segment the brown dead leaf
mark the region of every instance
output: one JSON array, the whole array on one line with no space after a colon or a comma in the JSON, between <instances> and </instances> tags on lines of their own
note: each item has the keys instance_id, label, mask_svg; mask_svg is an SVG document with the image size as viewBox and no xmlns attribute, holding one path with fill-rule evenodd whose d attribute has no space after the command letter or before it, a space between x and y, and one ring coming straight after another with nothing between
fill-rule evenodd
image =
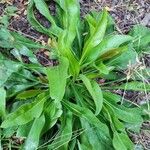
<instances>
[{"instance_id":1,"label":"brown dead leaf","mask_svg":"<svg viewBox=\"0 0 150 150\"><path fill-rule=\"evenodd\" d=\"M14 0L1 0L0 3L2 4L6 3L12 5L13 1Z\"/></svg>"}]
</instances>

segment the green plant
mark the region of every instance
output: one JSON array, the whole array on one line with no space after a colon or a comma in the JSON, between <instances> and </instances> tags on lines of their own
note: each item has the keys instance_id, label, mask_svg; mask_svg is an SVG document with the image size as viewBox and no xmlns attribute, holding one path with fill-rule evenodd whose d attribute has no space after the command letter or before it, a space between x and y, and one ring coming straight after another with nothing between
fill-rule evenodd
<instances>
[{"instance_id":1,"label":"green plant","mask_svg":"<svg viewBox=\"0 0 150 150\"><path fill-rule=\"evenodd\" d=\"M110 89L116 89L135 90L140 91L144 89L150 92L150 85L139 80L135 82L130 79L126 82L126 75L120 73L122 70L127 70L129 62L132 64L136 63L136 58L138 53L135 42L137 37L132 36L134 32L131 32L131 36L127 35L119 35L114 29L114 22L105 9L101 13L93 12L85 17L84 21L80 19L80 8L78 0L55 0L57 13L55 17L51 15L44 0L31 0L28 7L28 19L32 26L41 32L50 36L49 45L43 46L30 40L25 38L17 33L11 32L6 28L0 29L0 36L3 40L0 47L12 49L10 51L18 61L12 61L0 54L0 104L0 114L2 121L1 128L2 144L4 138L10 137L15 133L16 137L25 138L22 149L56 149L69 150L77 149L82 150L91 149L95 150L100 149L130 150L134 149L134 145L128 136L128 131L139 132L143 120L143 116L149 115L149 110L144 113L141 106L137 107L122 99L122 97L110 91ZM30 49L45 48L50 51L49 59L57 59L58 64L53 66L43 67L38 61L36 57ZM51 28L46 28L38 22L34 14L35 7L51 24ZM28 56L30 64L23 63L22 55ZM103 84L99 84L96 80L98 78L106 80ZM11 46L6 44L12 35L13 40ZM3 30L7 31L7 38L4 38ZM144 47L150 42L148 39ZM6 101L8 105L6 108Z\"/></svg>"}]
</instances>

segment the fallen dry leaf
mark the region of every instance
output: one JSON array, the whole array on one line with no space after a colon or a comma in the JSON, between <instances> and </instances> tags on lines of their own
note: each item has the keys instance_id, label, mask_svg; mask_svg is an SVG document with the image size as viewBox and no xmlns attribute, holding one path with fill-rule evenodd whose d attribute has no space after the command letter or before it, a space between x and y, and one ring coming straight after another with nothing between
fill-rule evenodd
<instances>
[{"instance_id":1,"label":"fallen dry leaf","mask_svg":"<svg viewBox=\"0 0 150 150\"><path fill-rule=\"evenodd\" d=\"M13 1L14 0L1 0L0 3L4 4L5 3L12 5Z\"/></svg>"}]
</instances>

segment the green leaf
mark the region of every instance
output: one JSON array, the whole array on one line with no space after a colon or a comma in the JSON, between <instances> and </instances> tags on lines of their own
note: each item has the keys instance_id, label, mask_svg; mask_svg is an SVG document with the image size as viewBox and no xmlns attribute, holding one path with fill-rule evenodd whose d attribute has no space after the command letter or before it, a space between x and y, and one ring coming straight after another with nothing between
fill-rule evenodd
<instances>
[{"instance_id":1,"label":"green leaf","mask_svg":"<svg viewBox=\"0 0 150 150\"><path fill-rule=\"evenodd\" d=\"M16 137L18 137L22 138L27 137L31 129L33 122L32 120L31 122L29 122L23 125L20 125L17 130Z\"/></svg>"},{"instance_id":2,"label":"green leaf","mask_svg":"<svg viewBox=\"0 0 150 150\"><path fill-rule=\"evenodd\" d=\"M137 52L145 51L149 51L150 49L149 45L150 43L150 29L144 26L140 25L135 25L132 29L129 34L134 37L134 39L133 43L134 47Z\"/></svg>"},{"instance_id":3,"label":"green leaf","mask_svg":"<svg viewBox=\"0 0 150 150\"><path fill-rule=\"evenodd\" d=\"M46 133L49 129L53 127L57 121L60 116L61 118L62 112L62 108L58 102L52 101L50 102L49 102L45 104L47 107L44 107L45 122L45 125L43 129L42 133Z\"/></svg>"},{"instance_id":4,"label":"green leaf","mask_svg":"<svg viewBox=\"0 0 150 150\"><path fill-rule=\"evenodd\" d=\"M7 29L3 28L1 28L0 31L0 47L5 48L12 48L13 47L14 39L13 37Z\"/></svg>"},{"instance_id":5,"label":"green leaf","mask_svg":"<svg viewBox=\"0 0 150 150\"><path fill-rule=\"evenodd\" d=\"M92 111L87 108L81 107L77 105L66 101L62 101L64 106L68 109L74 114L77 116L85 119L91 124L98 128L101 133L102 136L107 140L109 140L109 131L106 125L101 122L92 112Z\"/></svg>"},{"instance_id":6,"label":"green leaf","mask_svg":"<svg viewBox=\"0 0 150 150\"><path fill-rule=\"evenodd\" d=\"M115 150L130 150L134 149L134 145L133 144L127 135L123 133L119 133L116 131L115 133L114 131L113 142L113 143Z\"/></svg>"},{"instance_id":7,"label":"green leaf","mask_svg":"<svg viewBox=\"0 0 150 150\"><path fill-rule=\"evenodd\" d=\"M20 93L16 96L16 99L23 99L21 100L30 98L34 97L42 92L42 90L26 90L28 91L24 91Z\"/></svg>"},{"instance_id":8,"label":"green leaf","mask_svg":"<svg viewBox=\"0 0 150 150\"><path fill-rule=\"evenodd\" d=\"M29 22L32 26L34 28L38 31L47 35L49 35L49 30L40 24L37 20L34 15L34 9L33 11L34 4L34 0L31 0L29 4L28 5L27 14L27 18Z\"/></svg>"},{"instance_id":9,"label":"green leaf","mask_svg":"<svg viewBox=\"0 0 150 150\"><path fill-rule=\"evenodd\" d=\"M94 67L98 70L100 74L105 74L105 75L109 74L109 68L102 62L101 61L98 65L94 64Z\"/></svg>"},{"instance_id":10,"label":"green leaf","mask_svg":"<svg viewBox=\"0 0 150 150\"><path fill-rule=\"evenodd\" d=\"M116 55L116 57L122 54L122 53L127 51L128 50L128 46L124 46L114 49L112 49L101 56L100 55L99 59L104 61L114 58Z\"/></svg>"},{"instance_id":11,"label":"green leaf","mask_svg":"<svg viewBox=\"0 0 150 150\"><path fill-rule=\"evenodd\" d=\"M83 49L83 53L80 61L80 64L83 64L85 60L89 57L89 53L93 51L93 48L97 46L102 40L105 34L106 29L107 25L107 11L105 10L104 9L103 14L101 18L98 22L94 32L89 38L86 42Z\"/></svg>"},{"instance_id":12,"label":"green leaf","mask_svg":"<svg viewBox=\"0 0 150 150\"><path fill-rule=\"evenodd\" d=\"M6 87L10 89L7 90L7 98L10 98L14 96L20 92L24 91L25 90L35 86L39 84L39 82L33 82L25 80L24 80L21 78L20 82L18 82L14 80L12 80L9 78L5 84ZM18 79L20 79L19 77Z\"/></svg>"},{"instance_id":13,"label":"green leaf","mask_svg":"<svg viewBox=\"0 0 150 150\"><path fill-rule=\"evenodd\" d=\"M104 110L103 108L104 111L103 112L106 119L110 122L110 126L113 132L117 131L116 130L120 132L125 132L125 127L123 123L117 118L115 113L113 109L111 109L113 108L108 105L104 105Z\"/></svg>"},{"instance_id":14,"label":"green leaf","mask_svg":"<svg viewBox=\"0 0 150 150\"><path fill-rule=\"evenodd\" d=\"M16 48L25 46L29 48L35 48L33 49L42 48L46 48L46 46L44 46L39 43L35 42L32 40L23 36L22 34L21 36L21 33L14 32L10 32L14 39L14 43L13 44L15 48L16 46Z\"/></svg>"},{"instance_id":15,"label":"green leaf","mask_svg":"<svg viewBox=\"0 0 150 150\"><path fill-rule=\"evenodd\" d=\"M52 16L51 15L49 10L44 0L34 0L35 5L36 7L42 15L50 21L52 25L55 25L55 22Z\"/></svg>"},{"instance_id":16,"label":"green leaf","mask_svg":"<svg viewBox=\"0 0 150 150\"><path fill-rule=\"evenodd\" d=\"M88 14L89 15L86 15L85 19L86 19L89 25L90 35L93 35L95 30L96 24L96 20L94 19L92 15Z\"/></svg>"},{"instance_id":17,"label":"green leaf","mask_svg":"<svg viewBox=\"0 0 150 150\"><path fill-rule=\"evenodd\" d=\"M96 150L98 147L100 150L104 150L108 149L111 150L112 148L111 142L106 140L105 137L104 137L100 134L102 133L98 131L100 130L96 128L89 124L86 119L81 118L80 121L81 119L82 128L86 129L85 130L85 132L84 133L87 138L87 139L89 142L91 146L91 149ZM83 145L83 142L82 143Z\"/></svg>"},{"instance_id":18,"label":"green leaf","mask_svg":"<svg viewBox=\"0 0 150 150\"><path fill-rule=\"evenodd\" d=\"M53 143L49 145L48 144L48 149L55 149L64 150L68 150L68 146L69 148L68 144L72 137L72 114L69 110L68 112L63 112L61 127L60 132L55 138Z\"/></svg>"},{"instance_id":19,"label":"green leaf","mask_svg":"<svg viewBox=\"0 0 150 150\"><path fill-rule=\"evenodd\" d=\"M137 56L137 53L134 51L132 46L130 44L128 50L123 53L119 56L117 56L109 60L106 64L110 66L115 66L116 68L116 69L120 70L127 69L129 64L135 64Z\"/></svg>"},{"instance_id":20,"label":"green leaf","mask_svg":"<svg viewBox=\"0 0 150 150\"><path fill-rule=\"evenodd\" d=\"M31 25L38 31L48 35L53 35L58 36L60 34L61 30L55 23L47 9L45 2L43 0L39 0L37 1L31 0L28 6L27 15L28 20ZM46 28L38 22L34 14L34 9L33 11L34 5L35 2L37 8L40 12L41 13L52 23L51 27L47 29L48 28ZM44 11L45 10L47 11Z\"/></svg>"},{"instance_id":21,"label":"green leaf","mask_svg":"<svg viewBox=\"0 0 150 150\"><path fill-rule=\"evenodd\" d=\"M62 56L59 60L59 65L51 67L47 67L46 69L46 73L49 81L49 86L50 94L51 98L56 100L60 102L61 101L63 97L65 92L66 82L66 81L68 77L68 69L69 63L67 58L63 57Z\"/></svg>"},{"instance_id":22,"label":"green leaf","mask_svg":"<svg viewBox=\"0 0 150 150\"><path fill-rule=\"evenodd\" d=\"M61 16L62 18L64 30L65 28L67 32L65 39L67 40L65 41L66 45L67 45L71 46L73 41L74 40L76 35L77 35L78 27L79 27L78 25L80 21L80 11L79 2L76 0L66 0L64 1L60 0L56 0L56 1L59 5L63 11L62 12ZM70 19L70 18L74 18L75 19Z\"/></svg>"},{"instance_id":23,"label":"green leaf","mask_svg":"<svg viewBox=\"0 0 150 150\"><path fill-rule=\"evenodd\" d=\"M45 118L43 114L41 117L35 119L35 121L34 121L28 136L25 142L24 149L27 150L34 150L38 148L39 141L40 139L40 135L45 123Z\"/></svg>"},{"instance_id":24,"label":"green leaf","mask_svg":"<svg viewBox=\"0 0 150 150\"><path fill-rule=\"evenodd\" d=\"M6 93L5 89L1 87L0 90L0 117L5 118L6 112L5 113L6 105Z\"/></svg>"},{"instance_id":25,"label":"green leaf","mask_svg":"<svg viewBox=\"0 0 150 150\"><path fill-rule=\"evenodd\" d=\"M126 90L141 91L146 91L144 90L149 91L150 91L150 84L138 81L132 81L130 82L129 82L122 84L118 86L117 85L113 87L108 87L108 89L121 89Z\"/></svg>"},{"instance_id":26,"label":"green leaf","mask_svg":"<svg viewBox=\"0 0 150 150\"><path fill-rule=\"evenodd\" d=\"M107 56L107 54L111 52L111 51L115 49L116 51L118 47L123 44L132 40L132 37L128 35L109 35L111 36L107 36L102 42L92 49L92 50L88 55L87 61L90 61L91 62L105 55ZM120 53L120 50L119 51Z\"/></svg>"},{"instance_id":27,"label":"green leaf","mask_svg":"<svg viewBox=\"0 0 150 150\"><path fill-rule=\"evenodd\" d=\"M38 118L41 114L43 110L43 106L46 99L47 99L45 95L45 93L40 94L37 98L36 98L34 102L27 104L25 104L20 107L14 112L13 112L7 116L6 115L6 119L2 122L1 126L2 128L6 128L14 126L26 124L27 123L35 118Z\"/></svg>"},{"instance_id":28,"label":"green leaf","mask_svg":"<svg viewBox=\"0 0 150 150\"><path fill-rule=\"evenodd\" d=\"M142 125L143 120L141 116L142 113L141 110L135 107L136 108L128 108L122 105L115 104L113 100L112 102L112 99L108 99L104 101L106 102L105 103L111 107L115 114L119 119L124 121L125 122L132 123L130 124L134 124L138 123L137 124L141 123Z\"/></svg>"},{"instance_id":29,"label":"green leaf","mask_svg":"<svg viewBox=\"0 0 150 150\"><path fill-rule=\"evenodd\" d=\"M109 100L110 99L112 103L116 103L121 101L122 99L122 97L116 94L109 92L107 92L103 91L104 100L105 99Z\"/></svg>"},{"instance_id":30,"label":"green leaf","mask_svg":"<svg viewBox=\"0 0 150 150\"><path fill-rule=\"evenodd\" d=\"M95 115L98 115L100 112L102 108L103 104L103 97L102 92L100 87L96 81L90 81L86 76L82 75L80 75L80 77L86 87L93 99L95 104L96 109L95 111Z\"/></svg>"},{"instance_id":31,"label":"green leaf","mask_svg":"<svg viewBox=\"0 0 150 150\"><path fill-rule=\"evenodd\" d=\"M68 58L69 62L69 71L71 75L75 78L76 78L79 73L79 70L80 68L78 60L75 54L72 49L70 44L71 44L73 43L67 44L66 43L66 35L68 38L67 31L68 30L64 30L60 35L58 41L58 45L59 49L58 50L61 55Z\"/></svg>"},{"instance_id":32,"label":"green leaf","mask_svg":"<svg viewBox=\"0 0 150 150\"><path fill-rule=\"evenodd\" d=\"M18 71L21 67L22 65L18 63L12 61L6 60L2 58L1 60L0 58L0 87L3 85L14 72L18 72Z\"/></svg>"}]
</instances>

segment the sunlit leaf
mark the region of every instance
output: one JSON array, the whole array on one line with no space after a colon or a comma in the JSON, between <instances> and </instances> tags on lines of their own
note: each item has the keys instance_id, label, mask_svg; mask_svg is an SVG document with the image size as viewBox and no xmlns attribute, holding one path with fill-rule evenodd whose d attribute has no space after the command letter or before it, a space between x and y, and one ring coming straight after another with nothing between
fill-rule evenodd
<instances>
[{"instance_id":1,"label":"sunlit leaf","mask_svg":"<svg viewBox=\"0 0 150 150\"><path fill-rule=\"evenodd\" d=\"M95 112L96 116L97 115L99 114L102 108L103 102L103 97L102 92L100 87L96 81L90 81L86 76L82 75L80 75L80 77L87 89L91 95L94 101L96 109Z\"/></svg>"},{"instance_id":2,"label":"sunlit leaf","mask_svg":"<svg viewBox=\"0 0 150 150\"><path fill-rule=\"evenodd\" d=\"M68 68L69 64L67 59L63 57L59 59L59 64L57 66L49 67L46 69L46 73L49 81L49 86L50 94L51 98L57 100L57 101L61 101L63 97L65 92L66 82L66 81L68 77Z\"/></svg>"},{"instance_id":3,"label":"sunlit leaf","mask_svg":"<svg viewBox=\"0 0 150 150\"><path fill-rule=\"evenodd\" d=\"M5 113L6 109L6 92L4 88L2 86L0 89L0 117L4 118L6 114L6 111Z\"/></svg>"},{"instance_id":4,"label":"sunlit leaf","mask_svg":"<svg viewBox=\"0 0 150 150\"><path fill-rule=\"evenodd\" d=\"M45 118L43 114L42 116L39 116L41 117L35 119L35 121L34 121L28 136L25 143L24 149L27 150L34 150L38 148L39 140L40 140L40 136L42 129L43 128L45 123Z\"/></svg>"},{"instance_id":5,"label":"sunlit leaf","mask_svg":"<svg viewBox=\"0 0 150 150\"><path fill-rule=\"evenodd\" d=\"M13 112L7 116L6 115L6 119L2 122L1 126L2 128L6 128L18 125L22 125L26 123L27 123L35 118L38 118L41 114L43 110L43 106L46 99L45 93L43 93L39 95L33 103L25 104L20 107L14 112Z\"/></svg>"}]
</instances>

